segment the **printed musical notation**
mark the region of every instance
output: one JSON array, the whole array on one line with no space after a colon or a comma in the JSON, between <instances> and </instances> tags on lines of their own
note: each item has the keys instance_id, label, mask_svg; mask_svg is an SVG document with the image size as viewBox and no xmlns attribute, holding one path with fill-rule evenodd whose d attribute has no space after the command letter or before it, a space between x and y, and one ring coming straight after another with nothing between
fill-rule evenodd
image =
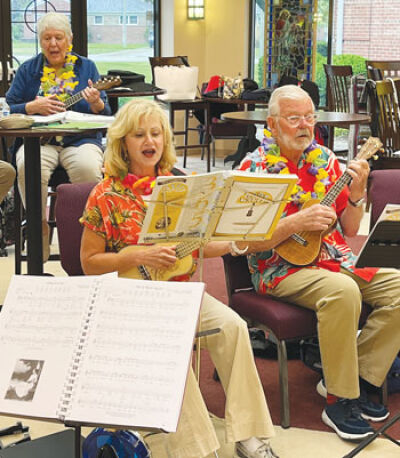
<instances>
[{"instance_id":1,"label":"printed musical notation","mask_svg":"<svg viewBox=\"0 0 400 458\"><path fill-rule=\"evenodd\" d=\"M83 377L78 378L74 391L74 401L69 415L72 419L95 414L101 424L105 411L107 416L122 421L128 413L133 419L141 411L141 417L136 417L137 424L143 425L143 421L149 422L153 414L157 412L158 420L166 424L171 412L179 412L179 392L184 388L177 381L177 374L185 375L180 380L185 380L192 346L197 314L187 310L191 308L193 293L193 289L190 285L178 291L172 282L138 282L132 291L132 280L121 278L118 289L110 287L112 282L105 281L100 284L96 297L96 305L93 311L80 367ZM142 417L145 409L146 416Z\"/></svg>"},{"instance_id":2,"label":"printed musical notation","mask_svg":"<svg viewBox=\"0 0 400 458\"><path fill-rule=\"evenodd\" d=\"M0 378L0 412L96 425L161 428L170 431L175 431L177 426L204 287L201 283L150 282L108 276L98 277L43 277L13 276L0 318L0 349L2 356L2 370Z\"/></svg>"}]
</instances>

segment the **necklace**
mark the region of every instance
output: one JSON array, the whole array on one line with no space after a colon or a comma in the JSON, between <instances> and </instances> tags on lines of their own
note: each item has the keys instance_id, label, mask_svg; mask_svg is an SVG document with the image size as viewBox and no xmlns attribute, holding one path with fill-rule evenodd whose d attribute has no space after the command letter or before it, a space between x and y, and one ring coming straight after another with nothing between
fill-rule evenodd
<instances>
[{"instance_id":1,"label":"necklace","mask_svg":"<svg viewBox=\"0 0 400 458\"><path fill-rule=\"evenodd\" d=\"M331 184L328 173L325 168L327 165L327 161L323 156L323 152L315 140L309 146L304 152L305 157L304 161L307 168L307 174L311 175L310 178L315 177L312 191L306 191L297 183L291 196L291 201L299 206L311 199L317 199L322 200L327 191L327 187ZM269 131L264 131L265 136L260 147L264 152L262 167L266 173L285 174L289 174L288 159L280 154L280 148L275 142Z\"/></svg>"},{"instance_id":2,"label":"necklace","mask_svg":"<svg viewBox=\"0 0 400 458\"><path fill-rule=\"evenodd\" d=\"M79 83L79 81L74 81L76 76L74 72L75 63L78 58L77 56L72 54L72 45L70 45L67 51L66 57L62 68L58 70L55 69L46 65L47 61L43 64L43 74L41 78L41 90L45 96L56 95L57 99L63 102L71 96L75 88Z\"/></svg>"},{"instance_id":3,"label":"necklace","mask_svg":"<svg viewBox=\"0 0 400 458\"><path fill-rule=\"evenodd\" d=\"M152 191L155 184L156 177L144 176L146 177L140 177L129 172L121 182L126 186L130 186L133 189L140 189L143 195L151 195Z\"/></svg>"}]
</instances>

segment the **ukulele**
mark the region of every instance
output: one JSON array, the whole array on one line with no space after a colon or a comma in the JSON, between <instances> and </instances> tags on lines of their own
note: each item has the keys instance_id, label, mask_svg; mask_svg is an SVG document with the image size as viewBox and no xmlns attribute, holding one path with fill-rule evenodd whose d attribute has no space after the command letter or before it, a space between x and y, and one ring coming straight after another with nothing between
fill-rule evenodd
<instances>
[{"instance_id":1,"label":"ukulele","mask_svg":"<svg viewBox=\"0 0 400 458\"><path fill-rule=\"evenodd\" d=\"M283 259L294 265L302 266L310 264L319 256L321 247L322 239L331 229L336 224L335 220L330 227L324 231L304 231L292 234L291 236L276 247L275 250ZM303 204L303 208L307 208L318 203L330 207L334 202L345 186L350 183L352 178L346 169L339 179L335 183L321 201L318 199L311 199ZM381 149L382 144L379 138L370 137L360 150L355 159L357 160L364 159L368 159L374 155L377 151Z\"/></svg>"},{"instance_id":2,"label":"ukulele","mask_svg":"<svg viewBox=\"0 0 400 458\"><path fill-rule=\"evenodd\" d=\"M155 245L166 246L172 246L176 245L176 253L177 261L174 265L167 269L157 269L144 265L133 267L122 273L118 276L126 278L148 280L167 281L175 277L189 273L193 269L194 261L192 255L193 251L200 247L201 243L198 241L186 241L188 242L172 243L158 243ZM142 245L132 245L123 248L123 251L135 251L144 249Z\"/></svg>"},{"instance_id":3,"label":"ukulele","mask_svg":"<svg viewBox=\"0 0 400 458\"><path fill-rule=\"evenodd\" d=\"M121 85L121 78L118 76L114 77L101 79L94 83L92 87L100 91L105 90ZM83 89L67 99L64 103L65 103L65 108L67 109L78 102L83 98Z\"/></svg>"}]
</instances>

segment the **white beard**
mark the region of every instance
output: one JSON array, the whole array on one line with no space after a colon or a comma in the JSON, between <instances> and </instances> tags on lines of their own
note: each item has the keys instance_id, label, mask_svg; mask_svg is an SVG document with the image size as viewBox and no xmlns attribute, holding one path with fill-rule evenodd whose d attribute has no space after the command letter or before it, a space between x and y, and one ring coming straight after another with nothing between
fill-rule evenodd
<instances>
[{"instance_id":1,"label":"white beard","mask_svg":"<svg viewBox=\"0 0 400 458\"><path fill-rule=\"evenodd\" d=\"M307 148L310 146L315 136L309 134L309 129L302 129L296 134L299 135L307 134L307 137L300 136L295 138L291 137L287 134L282 132L282 130L278 124L277 128L279 137L279 145L285 149L291 151L299 151L303 152Z\"/></svg>"}]
</instances>

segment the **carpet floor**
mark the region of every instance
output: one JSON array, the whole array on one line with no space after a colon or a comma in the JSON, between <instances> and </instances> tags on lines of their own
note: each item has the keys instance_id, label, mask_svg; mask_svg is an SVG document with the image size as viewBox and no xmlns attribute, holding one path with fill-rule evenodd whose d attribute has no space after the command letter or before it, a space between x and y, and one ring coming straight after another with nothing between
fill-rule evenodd
<instances>
[{"instance_id":1,"label":"carpet floor","mask_svg":"<svg viewBox=\"0 0 400 458\"><path fill-rule=\"evenodd\" d=\"M291 426L320 431L332 431L320 420L325 400L317 393L315 388L320 379L319 374L306 366L298 358L288 361L289 386ZM257 357L256 364L267 399L274 425L280 425L280 410L278 368L277 360ZM218 417L223 417L225 397L221 384L213 379L214 367L207 351L203 349L201 361L201 374L200 385L209 410ZM206 282L206 289L210 294L227 304L228 298L225 283L222 258L213 258L204 260L203 276L202 281ZM392 416L400 412L400 393L389 395L388 406ZM400 422L396 422L387 432L400 441ZM197 271L192 280L199 281L200 273ZM384 424L382 423L372 424L376 429Z\"/></svg>"}]
</instances>

